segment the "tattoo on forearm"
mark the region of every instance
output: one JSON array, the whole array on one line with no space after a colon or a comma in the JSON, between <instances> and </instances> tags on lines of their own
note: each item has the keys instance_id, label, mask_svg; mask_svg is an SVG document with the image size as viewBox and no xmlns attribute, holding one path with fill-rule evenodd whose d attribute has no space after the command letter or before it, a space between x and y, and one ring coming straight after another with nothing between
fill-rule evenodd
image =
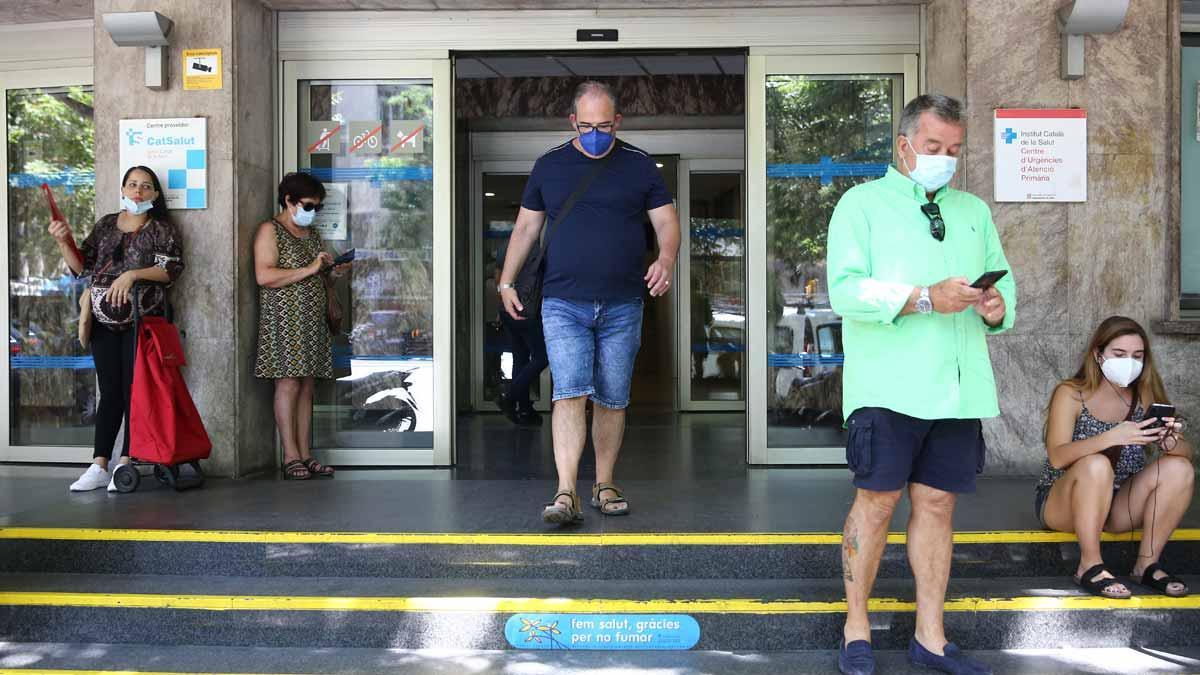
<instances>
[{"instance_id":1,"label":"tattoo on forearm","mask_svg":"<svg viewBox=\"0 0 1200 675\"><path fill-rule=\"evenodd\" d=\"M842 561L844 580L853 583L855 580L853 574L853 566L854 560L857 555L859 548L856 523L848 516L843 534L842 549Z\"/></svg>"}]
</instances>

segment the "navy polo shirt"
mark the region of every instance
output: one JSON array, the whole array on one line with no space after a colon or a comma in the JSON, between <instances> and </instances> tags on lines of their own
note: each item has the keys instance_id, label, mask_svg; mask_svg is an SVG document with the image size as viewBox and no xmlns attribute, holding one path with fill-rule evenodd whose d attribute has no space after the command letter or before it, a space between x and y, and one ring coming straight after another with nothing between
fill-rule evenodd
<instances>
[{"instance_id":1,"label":"navy polo shirt","mask_svg":"<svg viewBox=\"0 0 1200 675\"><path fill-rule=\"evenodd\" d=\"M655 162L646 152L617 139L611 159L561 223L557 222L559 213L572 192L599 160L588 157L568 142L549 151L537 160L525 188L521 206L532 211L545 212L553 229L549 236L543 292L543 296L582 301L635 299L642 297L645 288L646 212L672 203L673 199Z\"/></svg>"}]
</instances>

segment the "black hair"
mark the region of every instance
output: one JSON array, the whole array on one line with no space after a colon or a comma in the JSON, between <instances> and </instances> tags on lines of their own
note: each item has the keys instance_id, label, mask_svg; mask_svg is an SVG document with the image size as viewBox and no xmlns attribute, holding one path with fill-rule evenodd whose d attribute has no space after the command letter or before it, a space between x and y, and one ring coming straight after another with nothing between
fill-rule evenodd
<instances>
[{"instance_id":1,"label":"black hair","mask_svg":"<svg viewBox=\"0 0 1200 675\"><path fill-rule=\"evenodd\" d=\"M157 194L156 198L153 201L149 214L158 219L166 218L167 214L167 207L165 199L165 195L158 177L154 171L148 167L141 165L136 165L127 169L123 176L121 183L122 190L128 181L130 174L135 171L141 171L150 176L153 187Z\"/></svg>"},{"instance_id":2,"label":"black hair","mask_svg":"<svg viewBox=\"0 0 1200 675\"><path fill-rule=\"evenodd\" d=\"M281 208L286 208L287 199L289 196L294 204L305 198L324 200L326 192L322 183L308 173L300 172L293 172L285 175L280 182L278 188L278 203Z\"/></svg>"}]
</instances>

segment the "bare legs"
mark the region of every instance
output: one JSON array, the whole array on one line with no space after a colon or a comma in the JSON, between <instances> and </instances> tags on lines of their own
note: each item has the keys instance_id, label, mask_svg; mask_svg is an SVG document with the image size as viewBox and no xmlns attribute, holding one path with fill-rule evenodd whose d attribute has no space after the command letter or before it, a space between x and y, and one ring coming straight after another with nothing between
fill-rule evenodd
<instances>
[{"instance_id":1,"label":"bare legs","mask_svg":"<svg viewBox=\"0 0 1200 675\"><path fill-rule=\"evenodd\" d=\"M1077 579L1092 567L1103 562L1100 550L1100 536L1108 513L1113 502L1113 490L1114 472L1111 464L1105 455L1095 454L1079 459L1057 480L1051 489L1044 506L1043 517L1047 526L1055 530L1075 533L1080 543L1080 563L1075 575ZM1105 589L1104 594L1111 597L1125 597L1129 595L1129 589L1122 584L1114 584ZM1102 573L1089 580L1095 581L1113 577L1107 573Z\"/></svg>"},{"instance_id":2,"label":"bare legs","mask_svg":"<svg viewBox=\"0 0 1200 675\"><path fill-rule=\"evenodd\" d=\"M574 490L578 480L578 467L587 438L586 397L577 397L554 402L552 421L555 459L559 482L558 491ZM612 482L615 464L618 458L625 428L625 409L610 409L600 405L593 405L592 439L596 452L596 465L597 483ZM609 510L614 511L627 506L613 504ZM566 505L567 497L559 497L559 502Z\"/></svg>"},{"instance_id":3,"label":"bare legs","mask_svg":"<svg viewBox=\"0 0 1200 675\"><path fill-rule=\"evenodd\" d=\"M284 459L284 464L297 460L305 460L311 457L311 435L312 403L315 384L314 378L280 378L275 380L274 408L275 420L282 440Z\"/></svg>"}]
</instances>

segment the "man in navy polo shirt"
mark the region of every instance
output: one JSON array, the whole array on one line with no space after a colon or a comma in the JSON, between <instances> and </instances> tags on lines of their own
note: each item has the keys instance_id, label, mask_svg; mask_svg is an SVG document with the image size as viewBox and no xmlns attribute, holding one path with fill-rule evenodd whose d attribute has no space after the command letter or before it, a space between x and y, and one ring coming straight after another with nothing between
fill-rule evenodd
<instances>
[{"instance_id":1,"label":"man in navy polo shirt","mask_svg":"<svg viewBox=\"0 0 1200 675\"><path fill-rule=\"evenodd\" d=\"M604 84L586 81L577 88L570 120L579 136L550 150L537 160L526 186L516 224L511 237L499 289L505 309L514 320L527 320L513 283L532 248L538 245L546 218L552 223L547 249L541 317L553 381L553 436L559 484L557 493L542 513L547 523L562 524L583 520L576 490L578 466L587 437L586 402L590 398L594 404L592 436L596 452L596 482L592 488L591 505L605 515L628 515L630 506L612 479L623 435L633 367L640 343L644 293L657 297L669 291L680 240L679 223L673 200L654 161L647 153L615 138L621 121L614 92ZM643 264L647 246L643 226L648 217L655 230L660 255L646 270ZM561 223L557 221L565 203L602 161L606 161Z\"/></svg>"}]
</instances>

